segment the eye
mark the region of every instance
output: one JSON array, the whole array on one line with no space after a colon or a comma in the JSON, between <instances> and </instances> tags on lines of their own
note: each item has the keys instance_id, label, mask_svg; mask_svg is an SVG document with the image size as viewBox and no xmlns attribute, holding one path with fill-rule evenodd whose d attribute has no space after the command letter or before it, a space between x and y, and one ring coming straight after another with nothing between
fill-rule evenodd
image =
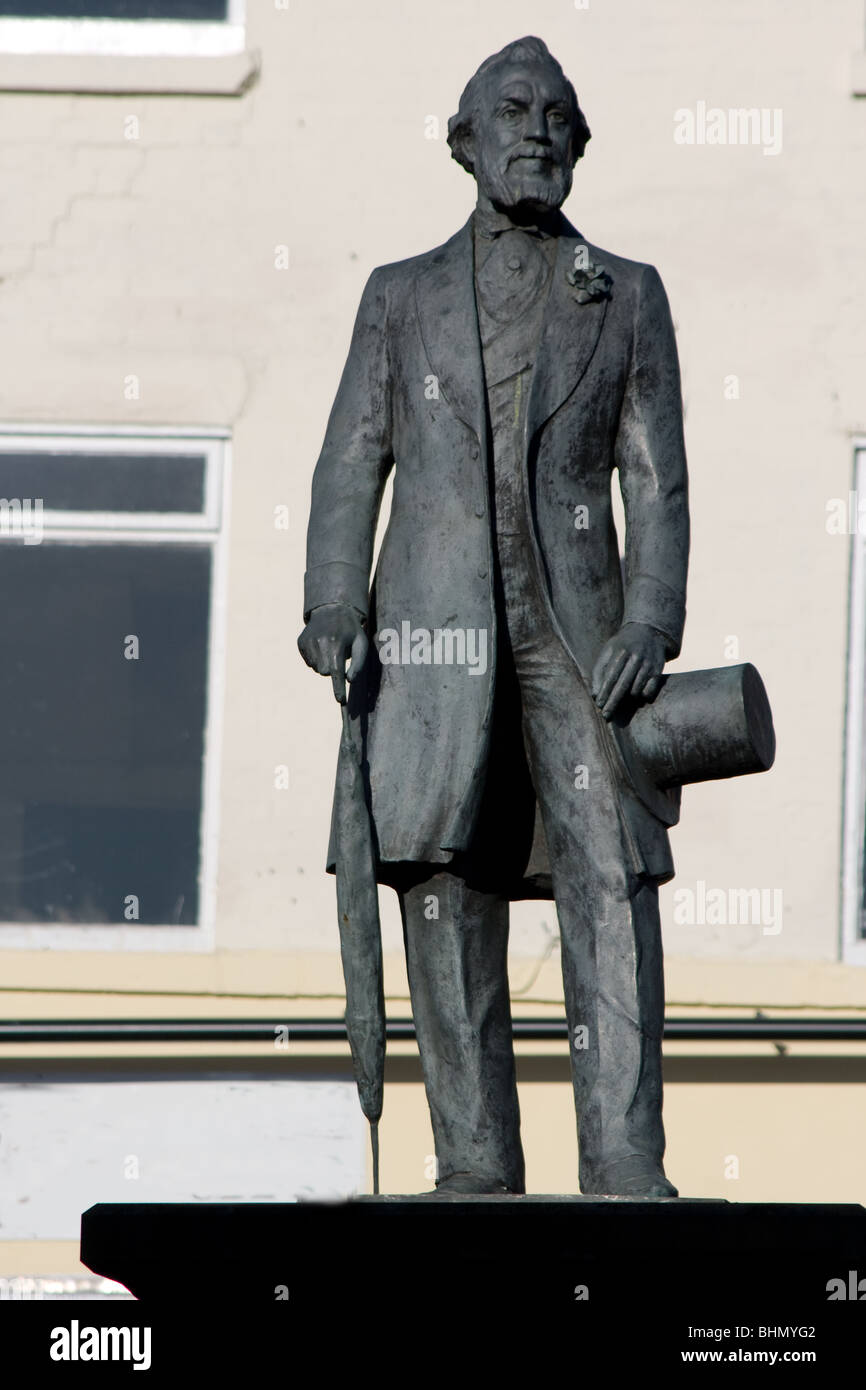
<instances>
[{"instance_id":1,"label":"eye","mask_svg":"<svg viewBox=\"0 0 866 1390\"><path fill-rule=\"evenodd\" d=\"M514 120L520 116L520 112L518 108L514 106L509 106L502 109L501 113L501 117L506 120Z\"/></svg>"},{"instance_id":2,"label":"eye","mask_svg":"<svg viewBox=\"0 0 866 1390\"><path fill-rule=\"evenodd\" d=\"M549 121L554 124L558 124L562 125L567 123L567 117L564 112L557 110L549 112Z\"/></svg>"}]
</instances>

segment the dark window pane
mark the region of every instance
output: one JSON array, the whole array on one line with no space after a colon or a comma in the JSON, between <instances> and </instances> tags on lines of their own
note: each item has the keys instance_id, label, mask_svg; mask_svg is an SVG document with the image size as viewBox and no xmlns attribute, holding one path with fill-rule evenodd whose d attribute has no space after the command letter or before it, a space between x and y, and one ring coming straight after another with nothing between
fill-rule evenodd
<instances>
[{"instance_id":1,"label":"dark window pane","mask_svg":"<svg viewBox=\"0 0 866 1390\"><path fill-rule=\"evenodd\" d=\"M0 920L26 922L98 922L124 924L126 898L139 898L139 922L196 924L198 917L199 830L206 695L211 555L207 546L42 543L34 546L0 543L0 593L15 597L0 608L0 717L4 734L0 750ZM123 647L129 634L139 637L139 659L126 660Z\"/></svg>"},{"instance_id":2,"label":"dark window pane","mask_svg":"<svg viewBox=\"0 0 866 1390\"><path fill-rule=\"evenodd\" d=\"M147 455L65 452L7 452L0 450L0 499L41 499L45 510L200 513L204 508L205 462L204 456L155 454Z\"/></svg>"},{"instance_id":3,"label":"dark window pane","mask_svg":"<svg viewBox=\"0 0 866 1390\"><path fill-rule=\"evenodd\" d=\"M89 18L221 21L227 19L227 0L41 0L0 0L0 16L27 18Z\"/></svg>"}]
</instances>

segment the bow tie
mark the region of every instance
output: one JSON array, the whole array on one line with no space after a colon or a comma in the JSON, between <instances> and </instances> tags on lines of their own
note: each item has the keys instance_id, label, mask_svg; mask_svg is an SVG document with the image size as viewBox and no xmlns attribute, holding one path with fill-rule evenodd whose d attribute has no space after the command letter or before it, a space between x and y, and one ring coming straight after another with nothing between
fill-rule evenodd
<instances>
[{"instance_id":1,"label":"bow tie","mask_svg":"<svg viewBox=\"0 0 866 1390\"><path fill-rule=\"evenodd\" d=\"M520 231L540 239L550 239L559 235L557 224L559 219L558 212L544 224L524 223L519 224L511 221L506 214L493 211L483 211L476 208L474 215L475 226L479 234L486 239L493 240L505 232Z\"/></svg>"}]
</instances>

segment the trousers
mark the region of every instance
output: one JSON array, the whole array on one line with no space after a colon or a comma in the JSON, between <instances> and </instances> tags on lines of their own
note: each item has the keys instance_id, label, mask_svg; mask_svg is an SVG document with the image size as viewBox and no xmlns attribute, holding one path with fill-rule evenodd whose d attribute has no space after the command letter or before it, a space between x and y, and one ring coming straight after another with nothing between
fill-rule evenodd
<instances>
[{"instance_id":1,"label":"trousers","mask_svg":"<svg viewBox=\"0 0 866 1390\"><path fill-rule=\"evenodd\" d=\"M485 820L478 834L504 850L499 876L504 884L516 868L508 859L514 838L509 818L508 787L518 776L531 779L543 824L558 922L578 1138L580 1191L587 1193L609 1191L604 1174L636 1157L661 1165L664 1151L661 1050L664 1013L664 983L657 882L629 866L615 779L591 694L549 621L525 533L498 535L496 584L498 619L496 691ZM427 864L398 887L412 1007L433 1131L439 1183L456 1172L471 1172L521 1193L525 1185L507 967L509 903L492 870L477 880L448 868Z\"/></svg>"}]
</instances>

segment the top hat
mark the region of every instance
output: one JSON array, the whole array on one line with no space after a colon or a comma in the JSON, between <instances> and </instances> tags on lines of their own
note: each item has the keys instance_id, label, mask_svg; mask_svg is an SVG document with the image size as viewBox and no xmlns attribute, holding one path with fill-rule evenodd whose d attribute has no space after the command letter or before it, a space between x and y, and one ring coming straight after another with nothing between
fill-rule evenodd
<instances>
[{"instance_id":1,"label":"top hat","mask_svg":"<svg viewBox=\"0 0 866 1390\"><path fill-rule=\"evenodd\" d=\"M733 777L768 770L774 762L775 740L771 709L764 684L755 666L748 664L663 675L658 692L650 702L629 701L615 719L617 742L639 792L649 801L669 825L678 818L678 789L689 783Z\"/></svg>"}]
</instances>

